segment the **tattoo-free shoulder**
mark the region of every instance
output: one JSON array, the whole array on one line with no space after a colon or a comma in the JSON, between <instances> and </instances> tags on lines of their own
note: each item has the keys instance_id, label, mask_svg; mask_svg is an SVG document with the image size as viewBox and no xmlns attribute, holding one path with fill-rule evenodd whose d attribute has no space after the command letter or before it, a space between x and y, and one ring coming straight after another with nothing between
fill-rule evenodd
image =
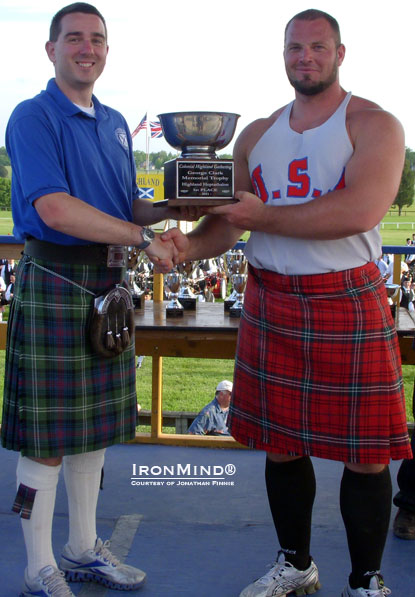
<instances>
[{"instance_id":1,"label":"tattoo-free shoulder","mask_svg":"<svg viewBox=\"0 0 415 597\"><path fill-rule=\"evenodd\" d=\"M235 150L240 151L246 156L248 156L259 140L265 133L275 122L286 107L285 105L274 112L269 116L264 118L260 118L252 122L243 129L238 138L235 145Z\"/></svg>"},{"instance_id":2,"label":"tattoo-free shoulder","mask_svg":"<svg viewBox=\"0 0 415 597\"><path fill-rule=\"evenodd\" d=\"M397 132L403 127L398 119L389 112L386 111L380 106L374 102L358 96L352 96L349 103L346 114L346 125L353 144L360 132L367 131L376 127L383 127L391 132L394 130Z\"/></svg>"}]
</instances>

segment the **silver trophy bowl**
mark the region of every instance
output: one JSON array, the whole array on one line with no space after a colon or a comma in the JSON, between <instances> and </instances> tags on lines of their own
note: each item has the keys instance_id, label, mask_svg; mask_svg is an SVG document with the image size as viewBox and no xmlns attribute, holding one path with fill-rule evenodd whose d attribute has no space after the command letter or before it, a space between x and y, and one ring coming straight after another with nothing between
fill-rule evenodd
<instances>
[{"instance_id":1,"label":"silver trophy bowl","mask_svg":"<svg viewBox=\"0 0 415 597\"><path fill-rule=\"evenodd\" d=\"M400 285L399 284L389 283L391 284L386 283L385 286L388 298L389 298L393 299L397 297L398 291L400 289Z\"/></svg>"},{"instance_id":2,"label":"silver trophy bowl","mask_svg":"<svg viewBox=\"0 0 415 597\"><path fill-rule=\"evenodd\" d=\"M182 280L182 274L172 271L165 275L164 280L171 293L170 297L170 301L166 307L166 316L170 317L181 316L183 313L184 309L178 300L178 295Z\"/></svg>"},{"instance_id":3,"label":"silver trophy bowl","mask_svg":"<svg viewBox=\"0 0 415 597\"><path fill-rule=\"evenodd\" d=\"M220 112L173 112L158 115L166 141L175 149L182 152L181 157L195 157L199 155L208 158L216 157L215 150L219 150L223 148L232 140L236 127L239 114Z\"/></svg>"}]
</instances>

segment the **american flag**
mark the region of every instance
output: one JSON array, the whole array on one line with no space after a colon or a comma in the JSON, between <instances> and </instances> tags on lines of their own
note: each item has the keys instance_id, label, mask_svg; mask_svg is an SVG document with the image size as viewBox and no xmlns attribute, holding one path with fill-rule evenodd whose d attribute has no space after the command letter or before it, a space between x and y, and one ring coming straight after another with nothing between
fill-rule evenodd
<instances>
[{"instance_id":1,"label":"american flag","mask_svg":"<svg viewBox=\"0 0 415 597\"><path fill-rule=\"evenodd\" d=\"M143 117L139 124L136 128L131 134L132 138L134 138L140 130L148 128L147 127L147 112Z\"/></svg>"},{"instance_id":2,"label":"american flag","mask_svg":"<svg viewBox=\"0 0 415 597\"><path fill-rule=\"evenodd\" d=\"M163 134L161 125L159 121L150 121L150 124L151 138L158 138L163 137Z\"/></svg>"}]
</instances>

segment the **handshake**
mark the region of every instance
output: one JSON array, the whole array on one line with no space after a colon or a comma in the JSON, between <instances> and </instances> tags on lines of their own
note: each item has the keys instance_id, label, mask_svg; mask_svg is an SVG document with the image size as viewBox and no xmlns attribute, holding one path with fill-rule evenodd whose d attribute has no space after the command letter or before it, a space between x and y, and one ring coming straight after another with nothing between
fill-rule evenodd
<instances>
[{"instance_id":1,"label":"handshake","mask_svg":"<svg viewBox=\"0 0 415 597\"><path fill-rule=\"evenodd\" d=\"M237 240L245 230L259 230L266 231L270 218L269 209L260 198L251 192L243 191L236 191L235 196L239 202L231 204L201 208L197 215L205 215L220 216L219 218L209 219L207 224L205 219L198 225L196 234L191 233L191 240L177 228L173 228L161 234L157 234L154 240L145 250L146 254L153 263L157 273L168 273L176 264L191 260L221 254L229 249Z\"/></svg>"},{"instance_id":2,"label":"handshake","mask_svg":"<svg viewBox=\"0 0 415 597\"><path fill-rule=\"evenodd\" d=\"M186 253L190 245L188 238L177 228L173 228L161 234L156 234L155 238L145 250L148 257L154 264L154 268L157 273L168 273L176 264L186 261Z\"/></svg>"}]
</instances>

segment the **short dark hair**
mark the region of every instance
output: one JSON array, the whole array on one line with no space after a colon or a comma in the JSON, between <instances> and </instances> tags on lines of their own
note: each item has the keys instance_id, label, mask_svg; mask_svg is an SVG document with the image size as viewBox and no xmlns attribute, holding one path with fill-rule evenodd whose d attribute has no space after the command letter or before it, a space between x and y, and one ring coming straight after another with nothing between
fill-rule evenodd
<instances>
[{"instance_id":1,"label":"short dark hair","mask_svg":"<svg viewBox=\"0 0 415 597\"><path fill-rule=\"evenodd\" d=\"M300 12L290 19L286 26L284 35L284 39L286 38L287 30L290 24L295 20L301 20L312 21L321 18L325 19L329 24L333 31L335 39L336 47L338 47L341 43L340 27L336 19L327 13L323 11L316 9L307 9L307 10Z\"/></svg>"},{"instance_id":2,"label":"short dark hair","mask_svg":"<svg viewBox=\"0 0 415 597\"><path fill-rule=\"evenodd\" d=\"M68 14L77 13L92 14L98 16L102 21L104 26L105 32L105 36L107 39L107 29L105 20L101 13L93 6L87 3L81 2L76 2L65 7L58 11L53 18L50 26L49 41L55 42L58 38L61 31L61 24L62 18Z\"/></svg>"}]
</instances>

